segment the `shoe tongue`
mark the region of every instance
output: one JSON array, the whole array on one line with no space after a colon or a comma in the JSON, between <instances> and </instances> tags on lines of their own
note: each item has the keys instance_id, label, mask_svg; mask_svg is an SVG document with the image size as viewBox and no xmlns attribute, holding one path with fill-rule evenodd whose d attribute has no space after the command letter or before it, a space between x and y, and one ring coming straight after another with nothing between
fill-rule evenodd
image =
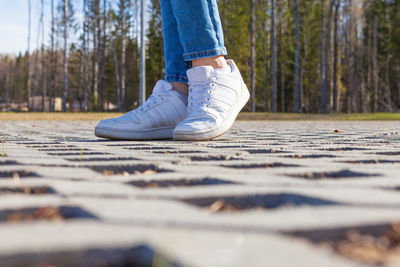
<instances>
[{"instance_id":1,"label":"shoe tongue","mask_svg":"<svg viewBox=\"0 0 400 267\"><path fill-rule=\"evenodd\" d=\"M157 94L164 93L168 92L172 90L172 85L170 83L163 80L159 80L156 84L153 90L153 94Z\"/></svg>"},{"instance_id":2,"label":"shoe tongue","mask_svg":"<svg viewBox=\"0 0 400 267\"><path fill-rule=\"evenodd\" d=\"M189 82L199 82L206 81L213 76L214 72L214 68L210 66L202 66L198 67L192 68L187 71L187 75L189 80Z\"/></svg>"}]
</instances>

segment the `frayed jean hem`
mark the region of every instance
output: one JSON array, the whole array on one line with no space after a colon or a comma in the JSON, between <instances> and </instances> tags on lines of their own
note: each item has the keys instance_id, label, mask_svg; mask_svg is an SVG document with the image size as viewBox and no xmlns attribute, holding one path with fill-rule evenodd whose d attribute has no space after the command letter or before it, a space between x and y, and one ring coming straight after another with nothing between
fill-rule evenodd
<instances>
[{"instance_id":1,"label":"frayed jean hem","mask_svg":"<svg viewBox=\"0 0 400 267\"><path fill-rule=\"evenodd\" d=\"M186 75L182 75L176 74L178 75L166 75L165 77L165 81L170 82L179 82L187 84L188 83L188 79Z\"/></svg>"},{"instance_id":2,"label":"frayed jean hem","mask_svg":"<svg viewBox=\"0 0 400 267\"><path fill-rule=\"evenodd\" d=\"M183 56L185 61L190 61L202 58L205 58L219 56L223 56L227 55L227 51L226 47L220 47L213 49L209 50L194 52L189 53L185 53Z\"/></svg>"}]
</instances>

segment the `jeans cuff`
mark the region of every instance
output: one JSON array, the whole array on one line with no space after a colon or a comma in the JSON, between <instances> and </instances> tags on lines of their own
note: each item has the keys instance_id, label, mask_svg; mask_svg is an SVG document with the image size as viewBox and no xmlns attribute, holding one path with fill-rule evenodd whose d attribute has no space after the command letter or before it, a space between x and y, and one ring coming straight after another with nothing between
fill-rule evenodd
<instances>
[{"instance_id":1,"label":"jeans cuff","mask_svg":"<svg viewBox=\"0 0 400 267\"><path fill-rule=\"evenodd\" d=\"M188 79L187 75L178 74L174 75L170 75L166 74L165 79L165 81L170 82L175 82L188 83Z\"/></svg>"},{"instance_id":2,"label":"jeans cuff","mask_svg":"<svg viewBox=\"0 0 400 267\"><path fill-rule=\"evenodd\" d=\"M185 61L191 61L197 59L211 57L219 56L223 55L227 55L227 51L226 47L219 47L209 50L194 52L186 53L185 52L183 56Z\"/></svg>"}]
</instances>

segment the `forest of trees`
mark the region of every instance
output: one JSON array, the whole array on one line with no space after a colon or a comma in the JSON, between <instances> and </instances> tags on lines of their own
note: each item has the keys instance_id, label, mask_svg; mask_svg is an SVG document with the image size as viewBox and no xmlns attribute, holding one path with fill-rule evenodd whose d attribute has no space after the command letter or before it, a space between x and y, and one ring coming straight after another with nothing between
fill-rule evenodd
<instances>
[{"instance_id":1,"label":"forest of trees","mask_svg":"<svg viewBox=\"0 0 400 267\"><path fill-rule=\"evenodd\" d=\"M245 110L250 111L319 113L362 112L398 112L400 108L400 0L218 0L229 57L235 59L251 92L252 98ZM34 110L36 99L42 99L40 110L45 110L44 99L49 99L49 111L55 111L55 99L61 99L63 111L71 110L90 111L131 110L140 104L140 67L146 67L145 87L150 88L163 76L164 66L160 0L147 0L144 10L147 14L145 46L146 50L145 64L141 65L141 0L51 0L50 14L44 13L44 0L41 0L42 9L38 30L31 29L31 0L26 0L29 10L29 33L27 37L27 51L18 55L0 54L0 104L4 107L9 107L11 103L25 103L28 110ZM31 50L30 39L37 40L37 49Z\"/></svg>"}]
</instances>

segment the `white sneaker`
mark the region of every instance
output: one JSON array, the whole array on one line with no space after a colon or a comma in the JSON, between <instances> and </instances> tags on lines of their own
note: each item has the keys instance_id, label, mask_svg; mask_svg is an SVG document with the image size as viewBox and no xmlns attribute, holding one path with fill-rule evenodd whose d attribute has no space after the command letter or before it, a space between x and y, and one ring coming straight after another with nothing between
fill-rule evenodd
<instances>
[{"instance_id":1,"label":"white sneaker","mask_svg":"<svg viewBox=\"0 0 400 267\"><path fill-rule=\"evenodd\" d=\"M165 139L172 138L173 130L177 124L185 118L187 107L187 97L180 93L172 89L172 85L166 81L160 80L156 84L150 97L142 106L118 118L103 120L99 122L95 129L95 136L111 139L136 140Z\"/></svg>"},{"instance_id":2,"label":"white sneaker","mask_svg":"<svg viewBox=\"0 0 400 267\"><path fill-rule=\"evenodd\" d=\"M227 60L228 64L231 68L231 72L227 72L223 70L217 70L210 66L205 66L189 69L187 73L189 80L189 87L188 110L186 118L176 126L173 134L174 140L209 140L221 135L230 129L234 122L238 114L247 102L250 96L248 90L236 65L232 60Z\"/></svg>"}]
</instances>

